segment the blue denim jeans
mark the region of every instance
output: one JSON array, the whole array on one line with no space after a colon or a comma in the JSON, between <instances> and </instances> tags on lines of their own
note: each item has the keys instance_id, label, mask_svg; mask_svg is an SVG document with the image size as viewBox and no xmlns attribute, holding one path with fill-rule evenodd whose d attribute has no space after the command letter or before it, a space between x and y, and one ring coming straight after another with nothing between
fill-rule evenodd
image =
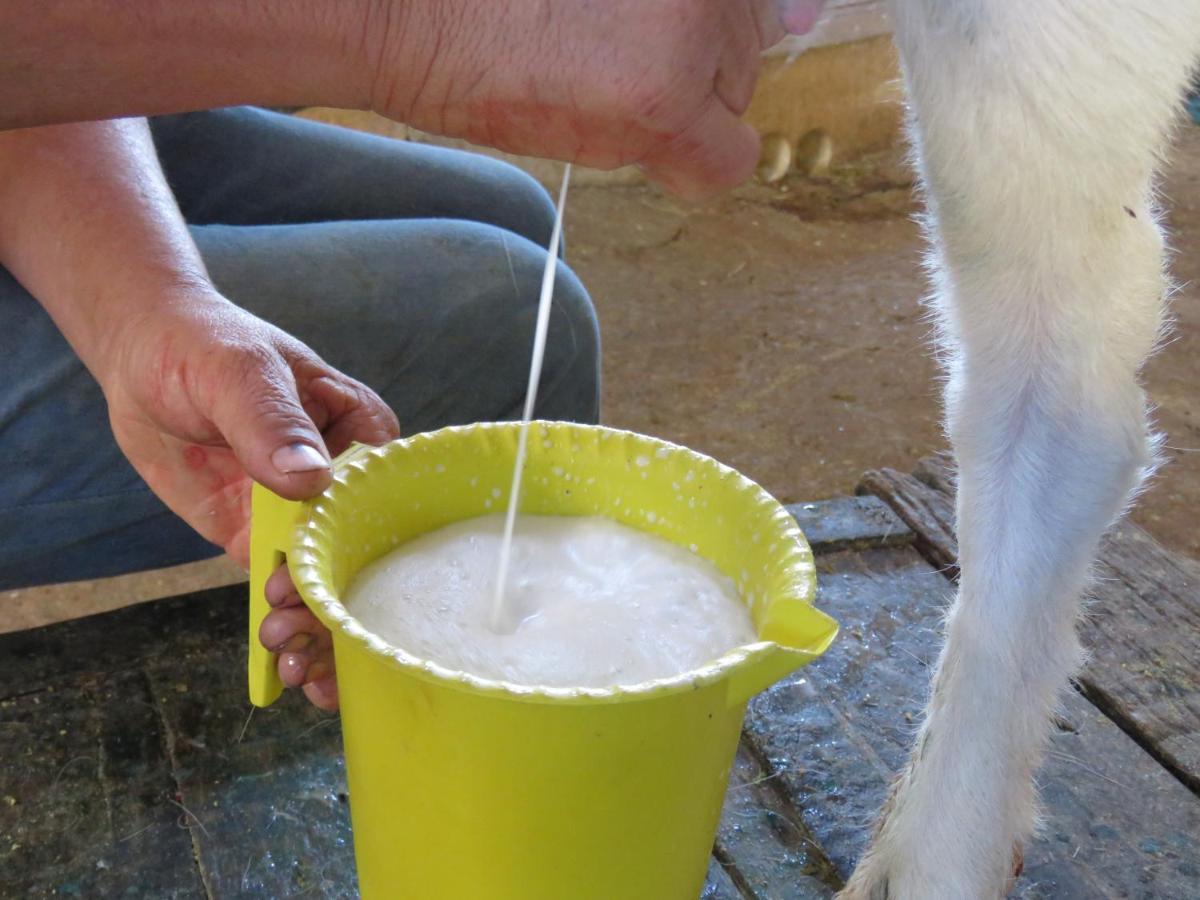
<instances>
[{"instance_id":1,"label":"blue denim jeans","mask_svg":"<svg viewBox=\"0 0 1200 900\"><path fill-rule=\"evenodd\" d=\"M307 343L330 364L372 386L396 412L406 434L453 424L518 417L524 400L538 293L554 208L543 188L517 169L486 157L370 136L256 109L239 108L158 118L150 122L161 163L215 283L228 298ZM200 559L219 553L164 507L125 460L110 433L103 394L35 299L0 268L0 589L112 575ZM593 423L599 414L599 333L591 301L572 271L560 265L537 415Z\"/></svg>"}]
</instances>

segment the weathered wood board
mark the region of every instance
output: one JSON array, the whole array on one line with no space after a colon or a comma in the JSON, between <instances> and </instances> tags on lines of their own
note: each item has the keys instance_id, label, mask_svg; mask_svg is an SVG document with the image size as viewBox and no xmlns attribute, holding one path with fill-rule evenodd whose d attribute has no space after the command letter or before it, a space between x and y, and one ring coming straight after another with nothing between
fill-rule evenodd
<instances>
[{"instance_id":1,"label":"weathered wood board","mask_svg":"<svg viewBox=\"0 0 1200 900\"><path fill-rule=\"evenodd\" d=\"M729 875L717 859L713 858L710 863L708 876L701 895L700 900L742 900L742 895L733 882Z\"/></svg>"},{"instance_id":2,"label":"weathered wood board","mask_svg":"<svg viewBox=\"0 0 1200 900\"><path fill-rule=\"evenodd\" d=\"M886 502L875 496L841 497L819 502L796 504L786 507L801 529L814 553L820 554L841 550L854 550L904 546L912 543L915 538L914 532L901 520Z\"/></svg>"},{"instance_id":3,"label":"weathered wood board","mask_svg":"<svg viewBox=\"0 0 1200 900\"><path fill-rule=\"evenodd\" d=\"M1079 624L1080 636L1089 656L1077 679L1080 689L1105 713L1194 791L1200 793L1200 564L1165 550L1137 525L1123 519L1104 538L1086 612ZM954 478L946 458L924 459L912 477L886 469L867 473L859 487L885 499L917 534L916 544L929 559L953 574L958 549L954 535Z\"/></svg>"},{"instance_id":4,"label":"weathered wood board","mask_svg":"<svg viewBox=\"0 0 1200 900\"><path fill-rule=\"evenodd\" d=\"M245 605L242 589L235 587L169 600L0 638L0 896L356 897L340 733L336 718L323 715L292 696L250 718L244 695ZM857 497L792 507L817 555L822 580L818 603L842 621L842 636L826 657L755 699L748 717L703 896L712 900L805 900L832 896L863 847L866 827L908 745L936 649L941 611L954 586L918 552L932 543L917 517L907 524L877 497ZM1082 695L1069 700L1042 779L1048 828L1028 853L1017 897L1200 897L1200 800Z\"/></svg>"},{"instance_id":5,"label":"weathered wood board","mask_svg":"<svg viewBox=\"0 0 1200 900\"><path fill-rule=\"evenodd\" d=\"M818 603L842 623L844 635L821 661L764 693L752 703L747 734L780 774L777 781L841 876L847 876L866 839L864 829L904 758L922 705L929 668L935 660L942 614L953 587L914 548L828 554L818 560L822 584ZM1026 854L1026 870L1015 897L1195 897L1200 860L1200 800L1086 700L1072 693L1067 699L1062 729L1053 738L1049 760L1039 777L1045 803L1046 829Z\"/></svg>"},{"instance_id":6,"label":"weathered wood board","mask_svg":"<svg viewBox=\"0 0 1200 900\"><path fill-rule=\"evenodd\" d=\"M941 492L927 488L912 475L888 469L866 472L858 487L859 495L883 497L892 507L898 516L915 534L915 543L924 556L948 577L957 576L957 545L954 535L954 501Z\"/></svg>"},{"instance_id":7,"label":"weathered wood board","mask_svg":"<svg viewBox=\"0 0 1200 900\"><path fill-rule=\"evenodd\" d=\"M244 681L246 618L244 588L234 587L176 598L0 638L0 882L0 895L102 897L355 896L355 887L338 718L321 714L293 695L248 720Z\"/></svg>"},{"instance_id":8,"label":"weathered wood board","mask_svg":"<svg viewBox=\"0 0 1200 900\"><path fill-rule=\"evenodd\" d=\"M816 900L830 897L839 878L796 809L773 782L778 776L757 759L748 742L744 742L736 758L715 847L715 856L728 870L736 884L747 897L775 900Z\"/></svg>"},{"instance_id":9,"label":"weathered wood board","mask_svg":"<svg viewBox=\"0 0 1200 900\"><path fill-rule=\"evenodd\" d=\"M189 832L176 826L181 811L170 803L178 794L159 715L143 672L128 670L0 700L0 871L0 895L10 897L58 894L87 897L119 896L132 890L142 896L199 896L203 885L193 862Z\"/></svg>"}]
</instances>

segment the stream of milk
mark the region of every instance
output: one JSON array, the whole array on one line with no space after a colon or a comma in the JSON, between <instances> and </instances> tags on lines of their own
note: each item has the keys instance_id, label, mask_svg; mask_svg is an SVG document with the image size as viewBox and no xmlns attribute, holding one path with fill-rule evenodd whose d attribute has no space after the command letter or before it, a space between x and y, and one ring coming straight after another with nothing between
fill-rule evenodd
<instances>
[{"instance_id":1,"label":"stream of milk","mask_svg":"<svg viewBox=\"0 0 1200 900\"><path fill-rule=\"evenodd\" d=\"M515 521L518 507L530 425L541 375L559 251L566 197L572 166L567 163L564 170L541 287L529 378L502 540L500 547L490 618L492 630L500 631L512 625L512 614L506 607L505 598Z\"/></svg>"},{"instance_id":2,"label":"stream of milk","mask_svg":"<svg viewBox=\"0 0 1200 900\"><path fill-rule=\"evenodd\" d=\"M566 687L609 687L673 676L709 662L736 646L756 639L754 626L731 581L707 561L667 541L602 518L518 516L529 428L541 376L570 170L565 168L541 287L529 379L507 510L503 518L498 515L463 521L418 538L365 567L347 591L345 606L363 625L393 645L449 668L518 684Z\"/></svg>"}]
</instances>

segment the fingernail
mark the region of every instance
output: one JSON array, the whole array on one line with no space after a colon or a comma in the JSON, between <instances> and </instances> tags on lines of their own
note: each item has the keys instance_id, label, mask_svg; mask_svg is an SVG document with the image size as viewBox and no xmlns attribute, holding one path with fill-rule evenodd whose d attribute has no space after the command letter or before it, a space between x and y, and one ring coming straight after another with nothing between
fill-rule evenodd
<instances>
[{"instance_id":1,"label":"fingernail","mask_svg":"<svg viewBox=\"0 0 1200 900\"><path fill-rule=\"evenodd\" d=\"M330 465L329 461L315 448L308 444L302 443L296 443L278 448L272 455L271 459L276 470L283 474L301 473L328 469Z\"/></svg>"},{"instance_id":2,"label":"fingernail","mask_svg":"<svg viewBox=\"0 0 1200 900\"><path fill-rule=\"evenodd\" d=\"M825 4L825 0L777 0L778 11L785 29L791 35L803 35L809 33L815 26Z\"/></svg>"}]
</instances>

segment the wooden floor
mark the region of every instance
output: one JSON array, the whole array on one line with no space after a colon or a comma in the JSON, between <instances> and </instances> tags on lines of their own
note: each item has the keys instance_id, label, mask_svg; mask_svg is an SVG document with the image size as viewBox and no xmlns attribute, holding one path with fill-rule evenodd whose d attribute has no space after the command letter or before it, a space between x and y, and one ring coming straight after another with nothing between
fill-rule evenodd
<instances>
[{"instance_id":1,"label":"wooden floor","mask_svg":"<svg viewBox=\"0 0 1200 900\"><path fill-rule=\"evenodd\" d=\"M292 697L251 717L244 696L244 589L227 587L0 638L0 896L156 897L344 897L356 894L339 724ZM751 705L704 894L707 898L774 900L829 897L847 875L864 842L864 827L905 754L937 647L940 619L952 589L954 549L949 478L937 461L925 461L913 476L888 471L867 473L860 496L791 507L817 552L821 578L819 604L842 622L842 635L825 658L759 696ZM1014 897L1200 897L1200 616L1200 574L1194 564L1168 555L1135 526L1123 525L1106 542L1091 612L1081 628L1093 656L1064 705L1040 781L1046 805L1044 833L1026 852L1026 869Z\"/></svg>"}]
</instances>

